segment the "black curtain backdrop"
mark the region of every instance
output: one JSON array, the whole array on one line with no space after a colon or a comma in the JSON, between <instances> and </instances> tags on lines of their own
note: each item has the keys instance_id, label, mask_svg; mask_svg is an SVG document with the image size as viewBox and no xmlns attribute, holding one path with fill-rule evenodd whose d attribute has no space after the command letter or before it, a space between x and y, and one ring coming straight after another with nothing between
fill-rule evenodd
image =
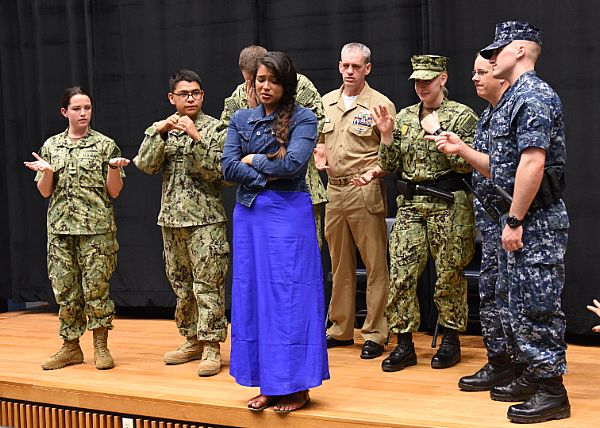
<instances>
[{"instance_id":1,"label":"black curtain backdrop","mask_svg":"<svg viewBox=\"0 0 600 428\"><path fill-rule=\"evenodd\" d=\"M309 77L323 94L341 85L337 67L341 45L358 40L371 47L373 68L368 82L395 102L398 109L417 101L409 78L411 54L427 53L449 55L449 96L481 112L485 103L477 97L469 77L476 51L493 40L495 22L511 19L529 20L544 30L544 49L536 70L561 96L565 110L568 150L566 199L572 223L567 260L567 284L562 298L570 333L587 334L596 321L584 305L600 295L599 196L600 179L593 171L600 154L591 137L600 114L597 101L600 97L598 41L600 36L596 23L600 18L600 2L543 0L489 2L468 0L374 0L367 2L344 1L238 0L234 1L158 0L2 0L0 7L0 166L0 299L10 298L16 301L53 300L46 269L46 202L38 193L33 182L33 173L22 166L48 137L67 127L58 110L62 89L77 83L90 89L94 96L94 128L116 139L126 157L135 156L146 126L172 112L166 97L169 73L184 66L200 72L206 92L204 111L215 117L220 115L223 100L241 80L237 64L239 50L248 44L260 44L271 50L284 50L295 59L298 70ZM160 176L149 177L129 166L124 190L115 204L120 247L118 269L111 281L111 293L118 306L173 306L175 299L163 273L161 234L156 222L160 199ZM229 213L233 205L233 191L225 193ZM394 215L395 205L390 203L390 215Z\"/></svg>"}]
</instances>

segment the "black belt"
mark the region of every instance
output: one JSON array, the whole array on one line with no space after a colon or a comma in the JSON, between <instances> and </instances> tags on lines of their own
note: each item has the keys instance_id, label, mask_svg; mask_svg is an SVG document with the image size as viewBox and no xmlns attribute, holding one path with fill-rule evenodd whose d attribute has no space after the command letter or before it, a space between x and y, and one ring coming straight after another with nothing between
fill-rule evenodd
<instances>
[{"instance_id":1,"label":"black belt","mask_svg":"<svg viewBox=\"0 0 600 428\"><path fill-rule=\"evenodd\" d=\"M447 192L452 192L460 190L466 190L464 184L462 180L465 179L470 182L471 178L471 174L462 174L454 172L450 172L434 180L424 181L420 182L408 181L414 185L420 185L425 186L439 190Z\"/></svg>"}]
</instances>

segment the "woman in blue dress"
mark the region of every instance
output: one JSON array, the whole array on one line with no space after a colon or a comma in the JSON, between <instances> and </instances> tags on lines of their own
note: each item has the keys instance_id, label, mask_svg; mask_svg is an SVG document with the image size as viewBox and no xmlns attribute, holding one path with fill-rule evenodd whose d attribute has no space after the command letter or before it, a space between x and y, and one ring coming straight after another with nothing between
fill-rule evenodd
<instances>
[{"instance_id":1,"label":"woman in blue dress","mask_svg":"<svg viewBox=\"0 0 600 428\"><path fill-rule=\"evenodd\" d=\"M239 183L233 217L233 273L231 319L232 326L230 372L238 384L260 388L260 394L248 401L248 408L257 411L273 405L276 412L285 413L299 409L309 402L309 389L318 386L329 376L325 332L323 274L310 197L305 182L306 169L317 138L317 120L312 112L295 104L297 76L291 57L281 52L270 52L261 60L254 77L255 89L261 103L257 108L236 111L229 125L222 161L225 180Z\"/></svg>"}]
</instances>

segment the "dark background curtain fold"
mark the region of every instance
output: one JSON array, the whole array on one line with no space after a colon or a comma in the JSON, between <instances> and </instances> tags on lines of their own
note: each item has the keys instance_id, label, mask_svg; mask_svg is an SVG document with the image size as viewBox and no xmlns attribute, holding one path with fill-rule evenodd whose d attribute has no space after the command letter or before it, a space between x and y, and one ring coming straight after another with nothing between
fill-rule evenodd
<instances>
[{"instance_id":1,"label":"dark background curtain fold","mask_svg":"<svg viewBox=\"0 0 600 428\"><path fill-rule=\"evenodd\" d=\"M223 100L241 80L237 65L239 49L250 44L260 44L272 50L282 50L294 57L298 70L309 77L323 94L341 85L337 67L341 45L349 41L362 41L372 49L373 69L368 82L393 100L398 109L416 102L413 86L408 80L411 54L428 53L449 55L449 96L480 111L485 103L477 97L469 77L476 51L493 40L494 23L508 19L528 20L544 30L544 49L536 70L561 96L565 110L568 150L566 199L572 224L567 259L567 281L563 299L570 333L587 334L596 321L584 305L600 295L599 196L599 179L594 169L600 154L593 136L599 112L600 84L598 79L600 30L595 26L600 16L600 3L581 0L567 2L555 0L487 2L467 0L336 1L246 0L233 1L69 0L3 0L0 4L0 166L0 298L18 301L52 300L46 269L45 201L39 195L33 182L33 173L22 166L48 137L67 127L58 110L62 89L77 83L90 89L94 96L94 128L114 138L126 157L134 157L147 126L172 112L166 97L169 74L182 67L198 70L206 90L205 112L218 118ZM111 293L119 306L173 306L175 300L163 272L161 235L156 219L160 202L160 176L149 177L129 166L124 191L115 204L120 247L118 269L111 282ZM233 191L225 191L228 211L233 207ZM395 204L390 200L390 215L394 214Z\"/></svg>"}]
</instances>

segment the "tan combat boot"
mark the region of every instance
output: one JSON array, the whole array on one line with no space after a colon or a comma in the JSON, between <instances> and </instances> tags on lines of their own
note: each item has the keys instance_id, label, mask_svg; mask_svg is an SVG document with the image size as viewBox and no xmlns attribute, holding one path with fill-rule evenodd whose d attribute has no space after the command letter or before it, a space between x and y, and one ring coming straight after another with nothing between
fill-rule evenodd
<instances>
[{"instance_id":1,"label":"tan combat boot","mask_svg":"<svg viewBox=\"0 0 600 428\"><path fill-rule=\"evenodd\" d=\"M114 362L112 357L107 346L108 328L104 327L100 327L93 330L94 358L95 364L97 369L101 370L110 369L114 367Z\"/></svg>"},{"instance_id":2,"label":"tan combat boot","mask_svg":"<svg viewBox=\"0 0 600 428\"><path fill-rule=\"evenodd\" d=\"M49 358L42 362L41 367L45 370L52 370L62 368L66 366L83 363L84 359L82 351L79 345L79 339L75 339L71 340L64 340L62 348L56 353Z\"/></svg>"},{"instance_id":3,"label":"tan combat boot","mask_svg":"<svg viewBox=\"0 0 600 428\"><path fill-rule=\"evenodd\" d=\"M199 376L210 376L218 374L220 370L221 366L220 347L219 342L205 342L204 346L204 350L201 361L198 367L198 371L197 372Z\"/></svg>"},{"instance_id":4,"label":"tan combat boot","mask_svg":"<svg viewBox=\"0 0 600 428\"><path fill-rule=\"evenodd\" d=\"M185 342L174 351L167 352L163 358L165 364L180 364L195 360L202 358L203 348L203 342L198 340L195 336L187 338Z\"/></svg>"}]
</instances>

